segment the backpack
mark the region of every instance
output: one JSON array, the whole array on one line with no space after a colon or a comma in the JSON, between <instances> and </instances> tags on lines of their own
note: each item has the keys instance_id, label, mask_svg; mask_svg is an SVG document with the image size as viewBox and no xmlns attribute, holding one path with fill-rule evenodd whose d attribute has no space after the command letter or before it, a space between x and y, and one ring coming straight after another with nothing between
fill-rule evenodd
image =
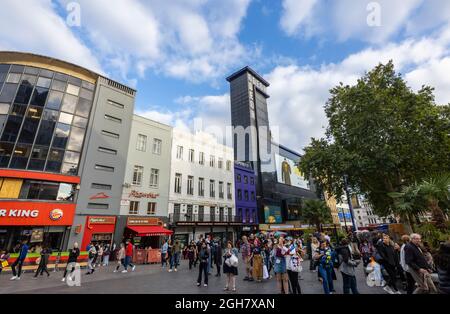
<instances>
[{"instance_id":1,"label":"backpack","mask_svg":"<svg viewBox=\"0 0 450 314\"><path fill-rule=\"evenodd\" d=\"M342 256L339 254L333 253L332 260L333 260L333 264L334 268L338 269L341 265L343 260Z\"/></svg>"}]
</instances>

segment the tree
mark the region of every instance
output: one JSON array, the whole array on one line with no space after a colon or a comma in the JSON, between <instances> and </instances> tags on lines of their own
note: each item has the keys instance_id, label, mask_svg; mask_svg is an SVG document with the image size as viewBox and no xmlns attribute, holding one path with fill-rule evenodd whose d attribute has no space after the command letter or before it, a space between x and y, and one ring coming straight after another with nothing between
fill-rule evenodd
<instances>
[{"instance_id":1,"label":"tree","mask_svg":"<svg viewBox=\"0 0 450 314\"><path fill-rule=\"evenodd\" d=\"M332 218L330 209L324 201L320 200L312 199L308 199L310 200L305 200L304 205L302 209L302 217L308 224L316 226L317 230L321 230L321 224L329 223L332 222Z\"/></svg>"},{"instance_id":2,"label":"tree","mask_svg":"<svg viewBox=\"0 0 450 314\"><path fill-rule=\"evenodd\" d=\"M324 190L338 198L342 197L344 188L343 176L348 175L349 187L355 192L363 195L369 200L378 216L387 216L394 212L394 200L387 193L401 192L404 186L408 186L432 173L450 172L450 106L439 106L435 104L432 87L423 86L417 93L410 89L400 75L396 74L392 61L385 65L380 64L357 81L356 85L351 86L340 84L329 91L331 95L325 106L325 112L329 122L325 138L313 139L306 149L299 166L306 178L312 176Z\"/></svg>"}]
</instances>

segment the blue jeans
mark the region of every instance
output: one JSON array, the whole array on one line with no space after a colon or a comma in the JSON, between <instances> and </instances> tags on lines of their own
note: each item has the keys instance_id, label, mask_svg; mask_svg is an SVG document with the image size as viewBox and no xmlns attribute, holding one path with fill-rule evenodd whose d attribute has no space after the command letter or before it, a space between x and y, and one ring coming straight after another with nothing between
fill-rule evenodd
<instances>
[{"instance_id":1,"label":"blue jeans","mask_svg":"<svg viewBox=\"0 0 450 314\"><path fill-rule=\"evenodd\" d=\"M166 258L167 252L162 252L161 255L161 263L162 267L167 266L167 263Z\"/></svg>"},{"instance_id":2,"label":"blue jeans","mask_svg":"<svg viewBox=\"0 0 450 314\"><path fill-rule=\"evenodd\" d=\"M173 254L170 262L170 269L172 269L175 265L175 270L179 264L180 253L178 252L177 252Z\"/></svg>"},{"instance_id":3,"label":"blue jeans","mask_svg":"<svg viewBox=\"0 0 450 314\"><path fill-rule=\"evenodd\" d=\"M133 257L129 256L126 256L124 262L124 267L126 271L128 267L129 266L134 267L134 266L131 262L131 258Z\"/></svg>"},{"instance_id":4,"label":"blue jeans","mask_svg":"<svg viewBox=\"0 0 450 314\"><path fill-rule=\"evenodd\" d=\"M323 285L324 293L326 294L330 294L330 292L334 290L332 275L332 266L327 266L319 265L318 271L323 281Z\"/></svg>"},{"instance_id":5,"label":"blue jeans","mask_svg":"<svg viewBox=\"0 0 450 314\"><path fill-rule=\"evenodd\" d=\"M351 290L353 294L359 294L357 287L356 277L354 276L350 276L346 274L341 272L343 279L343 288L344 294L350 294L350 290Z\"/></svg>"}]
</instances>

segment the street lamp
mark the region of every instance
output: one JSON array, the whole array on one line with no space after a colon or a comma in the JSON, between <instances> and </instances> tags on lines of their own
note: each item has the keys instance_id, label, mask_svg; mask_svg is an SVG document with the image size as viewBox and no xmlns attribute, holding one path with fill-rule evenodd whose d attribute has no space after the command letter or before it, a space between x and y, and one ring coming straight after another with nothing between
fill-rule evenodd
<instances>
[{"instance_id":1,"label":"street lamp","mask_svg":"<svg viewBox=\"0 0 450 314\"><path fill-rule=\"evenodd\" d=\"M351 217L352 220L353 230L356 231L358 230L355 222L353 210L351 199L348 187L348 175L345 174L343 178L344 178L345 194L346 192L347 200Z\"/></svg>"}]
</instances>

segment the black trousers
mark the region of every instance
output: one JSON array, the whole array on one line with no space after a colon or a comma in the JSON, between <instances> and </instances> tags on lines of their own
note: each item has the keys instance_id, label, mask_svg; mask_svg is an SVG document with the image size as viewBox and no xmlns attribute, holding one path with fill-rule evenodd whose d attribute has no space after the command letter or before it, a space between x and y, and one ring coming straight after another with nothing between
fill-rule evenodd
<instances>
[{"instance_id":1,"label":"black trousers","mask_svg":"<svg viewBox=\"0 0 450 314\"><path fill-rule=\"evenodd\" d=\"M301 294L301 290L300 285L298 280L299 274L298 272L294 272L290 270L287 270L288 276L292 291L293 294Z\"/></svg>"},{"instance_id":2,"label":"black trousers","mask_svg":"<svg viewBox=\"0 0 450 314\"><path fill-rule=\"evenodd\" d=\"M354 276L350 276L346 274L341 272L343 280L343 290L344 294L350 294L350 289L353 295L354 294L359 294L358 290L357 289L357 284L356 277Z\"/></svg>"},{"instance_id":3,"label":"black trousers","mask_svg":"<svg viewBox=\"0 0 450 314\"><path fill-rule=\"evenodd\" d=\"M68 270L68 266L67 266L64 272L63 278L66 278ZM70 274L71 274L75 271L75 267L73 265L71 268Z\"/></svg>"},{"instance_id":4,"label":"black trousers","mask_svg":"<svg viewBox=\"0 0 450 314\"><path fill-rule=\"evenodd\" d=\"M208 284L208 261L204 262L200 262L199 266L199 270L198 281L197 279L198 284L201 284L202 280L202 275L204 275L204 283L207 284Z\"/></svg>"},{"instance_id":5,"label":"black trousers","mask_svg":"<svg viewBox=\"0 0 450 314\"><path fill-rule=\"evenodd\" d=\"M413 293L415 289L415 281L411 274L409 272L405 272L406 276L407 290L407 294L413 294Z\"/></svg>"},{"instance_id":6,"label":"black trousers","mask_svg":"<svg viewBox=\"0 0 450 314\"><path fill-rule=\"evenodd\" d=\"M189 258L189 269L192 269L192 266L195 265L195 263L194 265L195 261L194 258Z\"/></svg>"},{"instance_id":7,"label":"black trousers","mask_svg":"<svg viewBox=\"0 0 450 314\"><path fill-rule=\"evenodd\" d=\"M41 274L42 276L45 271L47 275L50 276L50 275L47 268L47 263L42 257L41 260L39 264L38 268L35 273L35 276L33 277L37 277L40 272L40 276Z\"/></svg>"},{"instance_id":8,"label":"black trousers","mask_svg":"<svg viewBox=\"0 0 450 314\"><path fill-rule=\"evenodd\" d=\"M13 275L13 276L17 276L20 277L22 272L22 268L24 261L23 259L19 259L19 258L15 260L15 261L11 266L12 271ZM16 266L18 266L18 270L16 272Z\"/></svg>"},{"instance_id":9,"label":"black trousers","mask_svg":"<svg viewBox=\"0 0 450 314\"><path fill-rule=\"evenodd\" d=\"M389 276L387 283L387 285L396 291L398 291L397 284L396 285L397 277L396 279L397 274L396 267L386 263L386 264L383 265L385 269Z\"/></svg>"},{"instance_id":10,"label":"black trousers","mask_svg":"<svg viewBox=\"0 0 450 314\"><path fill-rule=\"evenodd\" d=\"M221 273L221 267L220 263L217 263L216 265L217 271L217 275L219 275L220 277Z\"/></svg>"}]
</instances>

